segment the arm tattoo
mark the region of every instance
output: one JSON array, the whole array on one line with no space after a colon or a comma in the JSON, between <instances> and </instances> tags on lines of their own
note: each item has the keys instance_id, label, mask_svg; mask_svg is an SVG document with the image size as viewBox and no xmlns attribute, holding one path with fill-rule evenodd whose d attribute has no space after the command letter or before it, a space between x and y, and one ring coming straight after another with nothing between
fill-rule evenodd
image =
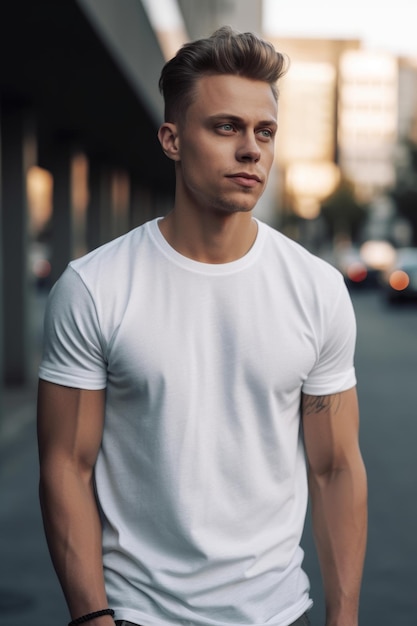
<instances>
[{"instance_id":1,"label":"arm tattoo","mask_svg":"<svg viewBox=\"0 0 417 626\"><path fill-rule=\"evenodd\" d=\"M336 394L321 396L316 396L304 395L302 401L302 411L303 415L318 414L326 411L332 409L336 414L341 404L340 392Z\"/></svg>"}]
</instances>

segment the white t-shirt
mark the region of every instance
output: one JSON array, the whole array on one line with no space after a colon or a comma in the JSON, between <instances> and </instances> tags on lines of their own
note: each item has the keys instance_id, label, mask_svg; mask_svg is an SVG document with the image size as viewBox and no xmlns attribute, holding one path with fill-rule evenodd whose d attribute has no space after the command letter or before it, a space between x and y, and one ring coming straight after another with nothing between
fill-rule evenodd
<instances>
[{"instance_id":1,"label":"white t-shirt","mask_svg":"<svg viewBox=\"0 0 417 626\"><path fill-rule=\"evenodd\" d=\"M39 377L58 384L88 389L107 389L104 435L95 471L96 488L103 520L103 555L107 594L117 618L148 626L180 624L194 626L288 626L310 606L308 579L301 568L303 553L299 546L307 504L306 462L300 432L300 393L323 395L342 391L356 385L353 361L356 327L351 303L341 276L335 269L278 232L258 221L258 238L244 258L225 264L204 264L182 256L169 246L154 220L71 263L52 291L45 322L45 346Z\"/></svg>"}]
</instances>

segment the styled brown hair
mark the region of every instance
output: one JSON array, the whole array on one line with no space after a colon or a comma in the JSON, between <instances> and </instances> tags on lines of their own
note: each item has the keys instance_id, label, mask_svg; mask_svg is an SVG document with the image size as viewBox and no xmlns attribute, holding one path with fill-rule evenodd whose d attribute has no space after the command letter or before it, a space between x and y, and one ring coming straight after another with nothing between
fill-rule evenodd
<instances>
[{"instance_id":1,"label":"styled brown hair","mask_svg":"<svg viewBox=\"0 0 417 626\"><path fill-rule=\"evenodd\" d=\"M275 98L278 99L277 82L287 69L287 58L282 54L276 51L273 45L251 32L242 33L235 31L227 25L217 30L209 37L193 41L182 46L175 56L165 64L162 70L159 82L159 87L165 101L165 122L176 122L181 119L192 102L195 90L196 81L204 75L229 74L266 82L270 85Z\"/></svg>"}]
</instances>

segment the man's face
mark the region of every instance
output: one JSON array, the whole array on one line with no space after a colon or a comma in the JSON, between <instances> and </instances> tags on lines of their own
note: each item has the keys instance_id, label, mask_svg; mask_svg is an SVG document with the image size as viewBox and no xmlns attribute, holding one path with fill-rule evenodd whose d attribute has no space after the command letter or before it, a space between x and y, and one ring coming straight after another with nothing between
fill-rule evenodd
<instances>
[{"instance_id":1,"label":"man's face","mask_svg":"<svg viewBox=\"0 0 417 626\"><path fill-rule=\"evenodd\" d=\"M181 122L176 127L178 132L177 181L178 202L186 202L192 208L226 213L247 212L252 210L265 188L274 156L274 142L277 126L277 104L269 84L232 75L203 76L197 83L195 97Z\"/></svg>"}]
</instances>

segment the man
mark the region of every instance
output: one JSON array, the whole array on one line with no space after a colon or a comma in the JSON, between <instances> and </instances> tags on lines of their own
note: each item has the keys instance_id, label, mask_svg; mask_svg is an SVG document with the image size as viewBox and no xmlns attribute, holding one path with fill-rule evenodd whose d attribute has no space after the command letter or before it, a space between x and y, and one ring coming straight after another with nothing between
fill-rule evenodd
<instances>
[{"instance_id":1,"label":"man","mask_svg":"<svg viewBox=\"0 0 417 626\"><path fill-rule=\"evenodd\" d=\"M175 163L176 189L174 208L166 217L148 223L72 263L53 289L46 317L44 355L40 370L39 403L39 441L41 465L41 500L48 543L73 621L98 626L116 624L214 626L308 624L309 584L301 568L303 553L299 545L307 504L307 464L315 533L326 595L326 626L356 626L366 530L366 478L358 444L358 412L353 361L355 326L351 304L339 272L253 217L252 212L264 189L273 160L277 118L277 82L284 70L285 60L272 46L250 33L238 34L225 27L209 38L188 44L163 68L160 84L166 106L166 120L158 132L163 151Z\"/></svg>"}]
</instances>

